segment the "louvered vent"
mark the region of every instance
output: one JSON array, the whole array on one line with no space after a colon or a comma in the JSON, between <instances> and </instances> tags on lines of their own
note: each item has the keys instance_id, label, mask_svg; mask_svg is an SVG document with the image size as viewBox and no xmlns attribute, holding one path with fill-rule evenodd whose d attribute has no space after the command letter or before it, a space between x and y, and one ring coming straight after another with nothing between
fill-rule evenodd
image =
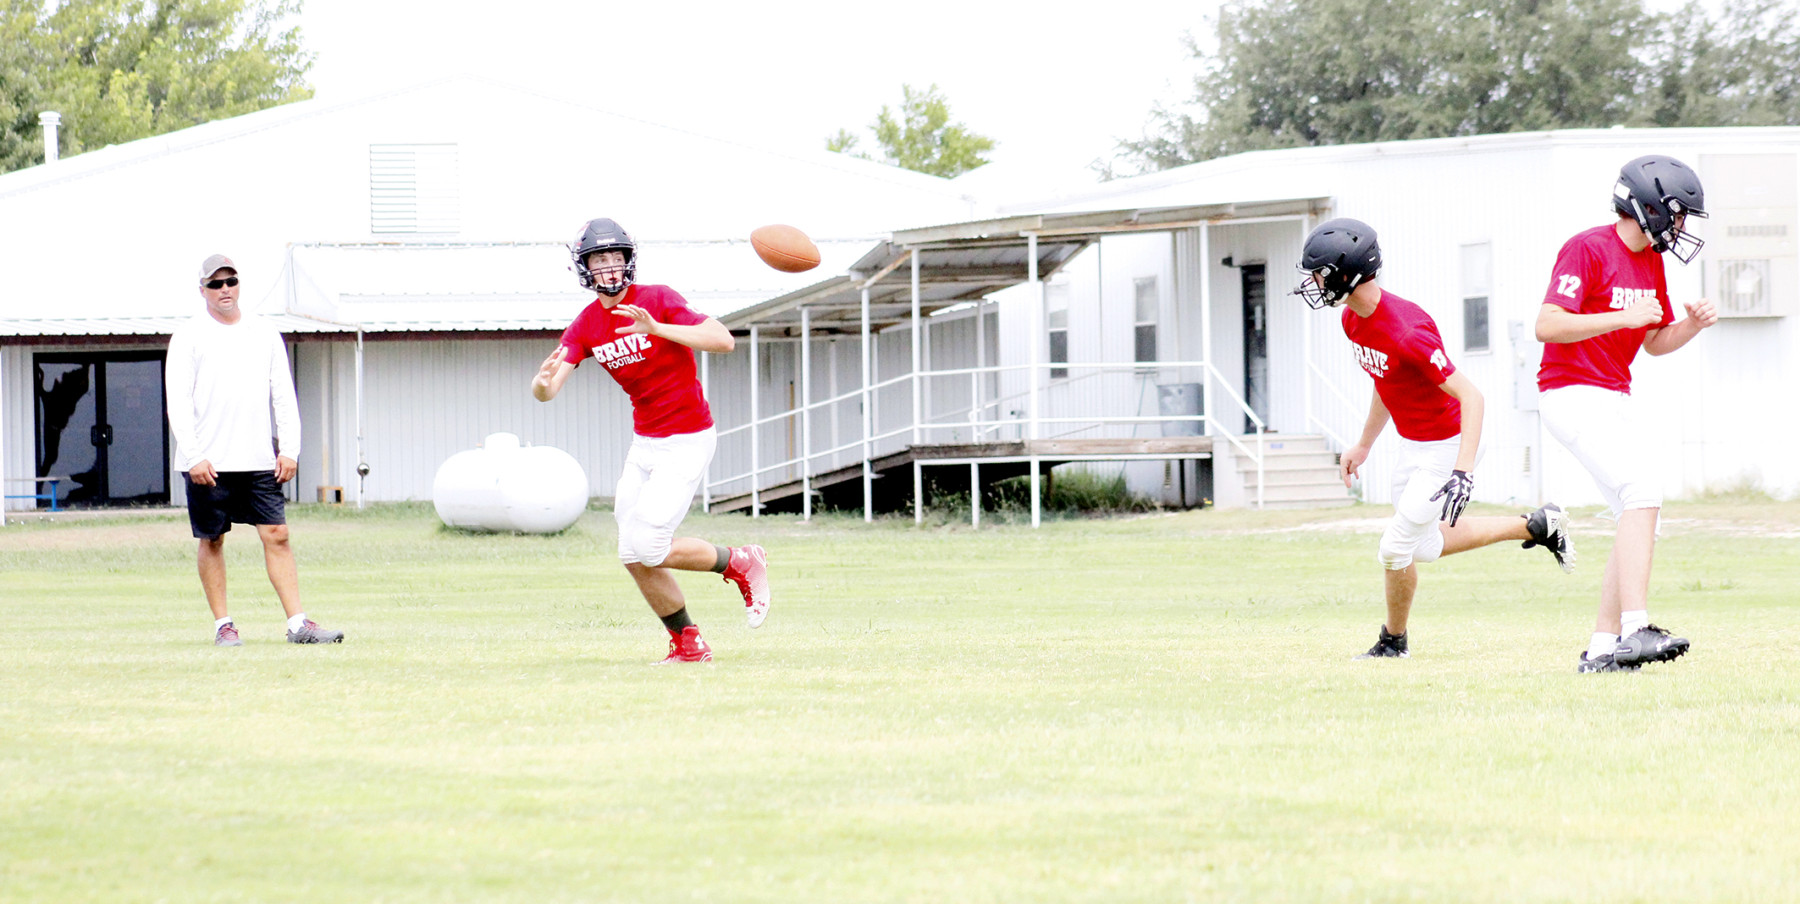
<instances>
[{"instance_id":1,"label":"louvered vent","mask_svg":"<svg viewBox=\"0 0 1800 904\"><path fill-rule=\"evenodd\" d=\"M460 228L458 146L454 144L370 144L369 149L370 232L376 235L417 234L455 234Z\"/></svg>"}]
</instances>

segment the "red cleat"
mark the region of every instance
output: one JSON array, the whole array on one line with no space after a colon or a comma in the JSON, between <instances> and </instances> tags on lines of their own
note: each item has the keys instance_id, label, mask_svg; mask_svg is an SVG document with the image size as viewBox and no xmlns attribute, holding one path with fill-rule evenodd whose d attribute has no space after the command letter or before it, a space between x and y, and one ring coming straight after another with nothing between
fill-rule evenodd
<instances>
[{"instance_id":1,"label":"red cleat","mask_svg":"<svg viewBox=\"0 0 1800 904\"><path fill-rule=\"evenodd\" d=\"M685 662L711 662L713 657L709 646L700 634L697 626L690 625L679 632L670 632L670 647L668 655L657 664L662 665Z\"/></svg>"},{"instance_id":2,"label":"red cleat","mask_svg":"<svg viewBox=\"0 0 1800 904\"><path fill-rule=\"evenodd\" d=\"M759 627L765 619L769 608L771 597L766 568L766 552L758 544L732 548L723 580L737 584L745 602L748 626L753 629Z\"/></svg>"}]
</instances>

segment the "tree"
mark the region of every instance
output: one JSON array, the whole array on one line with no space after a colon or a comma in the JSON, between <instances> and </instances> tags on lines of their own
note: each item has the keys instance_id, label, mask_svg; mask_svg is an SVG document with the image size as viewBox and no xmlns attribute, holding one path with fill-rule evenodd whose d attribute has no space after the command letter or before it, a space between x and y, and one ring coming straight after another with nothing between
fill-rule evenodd
<instances>
[{"instance_id":1,"label":"tree","mask_svg":"<svg viewBox=\"0 0 1800 904\"><path fill-rule=\"evenodd\" d=\"M924 91L916 91L909 85L902 85L904 100L898 113L884 105L871 129L883 153L882 161L901 168L951 178L991 162L981 155L993 149L995 141L973 132L961 123L951 123L948 103L936 84ZM868 159L877 159L856 150L859 138L847 130L841 129L826 141L828 150Z\"/></svg>"},{"instance_id":2,"label":"tree","mask_svg":"<svg viewBox=\"0 0 1800 904\"><path fill-rule=\"evenodd\" d=\"M59 150L64 156L311 97L303 78L312 58L301 47L298 27L277 30L285 19L299 12L298 0L217 0L0 0L0 173L43 162L38 111L55 110L64 114Z\"/></svg>"},{"instance_id":3,"label":"tree","mask_svg":"<svg viewBox=\"0 0 1800 904\"><path fill-rule=\"evenodd\" d=\"M1182 108L1157 107L1142 139L1122 141L1114 167L1152 170L1258 149L1615 125L1689 125L1794 123L1800 94L1800 43L1795 40L1792 0L1727 0L1717 18L1696 1L1675 14L1651 15L1640 0L1238 0L1220 10L1212 50L1188 37L1189 50L1201 63L1194 97Z\"/></svg>"}]
</instances>

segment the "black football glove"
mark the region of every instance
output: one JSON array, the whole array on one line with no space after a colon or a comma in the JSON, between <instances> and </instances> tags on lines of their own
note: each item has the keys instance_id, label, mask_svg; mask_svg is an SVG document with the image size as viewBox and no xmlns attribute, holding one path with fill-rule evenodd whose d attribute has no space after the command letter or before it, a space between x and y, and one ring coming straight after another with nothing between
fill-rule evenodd
<instances>
[{"instance_id":1,"label":"black football glove","mask_svg":"<svg viewBox=\"0 0 1800 904\"><path fill-rule=\"evenodd\" d=\"M1471 499L1473 488L1473 480L1471 475L1461 470L1454 470L1449 480L1427 501L1444 500L1440 520L1446 520L1452 528Z\"/></svg>"}]
</instances>

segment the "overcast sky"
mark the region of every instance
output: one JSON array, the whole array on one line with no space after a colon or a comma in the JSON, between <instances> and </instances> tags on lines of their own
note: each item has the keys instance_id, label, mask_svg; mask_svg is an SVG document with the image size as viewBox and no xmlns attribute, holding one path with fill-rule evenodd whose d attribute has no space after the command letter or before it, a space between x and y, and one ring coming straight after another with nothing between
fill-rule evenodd
<instances>
[{"instance_id":1,"label":"overcast sky","mask_svg":"<svg viewBox=\"0 0 1800 904\"><path fill-rule=\"evenodd\" d=\"M935 82L949 99L954 118L999 142L993 159L1038 169L1080 172L1091 160L1110 155L1118 137L1138 137L1154 103L1186 98L1194 69L1181 36L1190 31L1207 35L1217 0L1117 0L1020 4L938 0L885 4L800 0L768 5L669 2L599 3L570 0L511 0L493 5L420 4L411 0L307 0L300 19L304 44L317 55L309 79L326 102L465 70L566 96L585 96L598 106L657 122L777 147L819 148L840 127L863 131L884 104L899 106L902 83L923 88Z\"/></svg>"}]
</instances>

